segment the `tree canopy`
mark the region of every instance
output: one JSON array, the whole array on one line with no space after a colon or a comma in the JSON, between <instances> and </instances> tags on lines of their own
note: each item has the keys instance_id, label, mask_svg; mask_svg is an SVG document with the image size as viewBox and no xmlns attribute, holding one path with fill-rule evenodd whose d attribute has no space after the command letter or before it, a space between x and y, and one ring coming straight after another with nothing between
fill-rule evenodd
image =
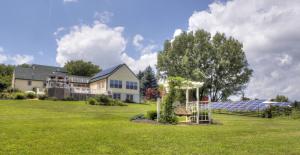
<instances>
[{"instance_id":1,"label":"tree canopy","mask_svg":"<svg viewBox=\"0 0 300 155\"><path fill-rule=\"evenodd\" d=\"M14 70L14 66L10 65L8 65L0 64L0 92L1 92L6 89L10 87L11 85L12 79L12 75Z\"/></svg>"},{"instance_id":2,"label":"tree canopy","mask_svg":"<svg viewBox=\"0 0 300 155\"><path fill-rule=\"evenodd\" d=\"M67 70L68 74L72 75L83 76L92 76L102 70L101 69L98 65L96 65L90 62L88 62L81 60L70 60L72 61L68 61L64 66L65 69Z\"/></svg>"},{"instance_id":3,"label":"tree canopy","mask_svg":"<svg viewBox=\"0 0 300 155\"><path fill-rule=\"evenodd\" d=\"M178 76L195 81L204 81L205 83L200 92L201 97L208 95L211 97L212 101L225 100L231 95L235 95L241 91L249 80L252 74L252 70L250 69L244 52L242 48L242 44L237 40L231 37L226 37L225 34L217 33L212 37L210 33L203 30L199 30L194 32L183 32L172 41L167 40L165 41L163 50L159 52L157 67L161 77L162 75L171 76Z\"/></svg>"},{"instance_id":4,"label":"tree canopy","mask_svg":"<svg viewBox=\"0 0 300 155\"><path fill-rule=\"evenodd\" d=\"M283 95L278 95L274 98L276 99L271 99L271 101L280 102L288 102L289 101L288 97L287 97Z\"/></svg>"}]
</instances>

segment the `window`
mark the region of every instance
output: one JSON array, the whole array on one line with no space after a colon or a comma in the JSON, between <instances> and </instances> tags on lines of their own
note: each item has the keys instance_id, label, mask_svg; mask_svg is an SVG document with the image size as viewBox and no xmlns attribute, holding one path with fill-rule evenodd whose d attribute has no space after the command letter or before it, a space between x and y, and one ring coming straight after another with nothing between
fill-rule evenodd
<instances>
[{"instance_id":1,"label":"window","mask_svg":"<svg viewBox=\"0 0 300 155\"><path fill-rule=\"evenodd\" d=\"M126 89L132 89L137 90L137 82L134 82L126 81Z\"/></svg>"},{"instance_id":2,"label":"window","mask_svg":"<svg viewBox=\"0 0 300 155\"><path fill-rule=\"evenodd\" d=\"M110 88L122 88L122 81L120 80L110 80Z\"/></svg>"},{"instance_id":3,"label":"window","mask_svg":"<svg viewBox=\"0 0 300 155\"><path fill-rule=\"evenodd\" d=\"M120 100L121 98L121 94L119 93L113 93L113 99L117 99Z\"/></svg>"},{"instance_id":4,"label":"window","mask_svg":"<svg viewBox=\"0 0 300 155\"><path fill-rule=\"evenodd\" d=\"M131 94L126 94L126 100L131 101L133 101L133 95Z\"/></svg>"},{"instance_id":5,"label":"window","mask_svg":"<svg viewBox=\"0 0 300 155\"><path fill-rule=\"evenodd\" d=\"M28 82L28 86L31 86L32 85L32 81L30 79Z\"/></svg>"}]
</instances>

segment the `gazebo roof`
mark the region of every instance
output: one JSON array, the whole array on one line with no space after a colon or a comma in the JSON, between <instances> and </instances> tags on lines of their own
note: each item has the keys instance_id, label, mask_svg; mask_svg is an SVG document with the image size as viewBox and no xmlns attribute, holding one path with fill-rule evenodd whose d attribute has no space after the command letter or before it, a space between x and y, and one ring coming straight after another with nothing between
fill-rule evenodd
<instances>
[{"instance_id":1,"label":"gazebo roof","mask_svg":"<svg viewBox=\"0 0 300 155\"><path fill-rule=\"evenodd\" d=\"M199 82L195 81L185 80L180 87L177 87L177 89L186 89L184 90L188 89L192 89L201 88L203 86L204 82ZM169 86L168 80L165 80L161 82L163 85L167 90L168 92Z\"/></svg>"}]
</instances>

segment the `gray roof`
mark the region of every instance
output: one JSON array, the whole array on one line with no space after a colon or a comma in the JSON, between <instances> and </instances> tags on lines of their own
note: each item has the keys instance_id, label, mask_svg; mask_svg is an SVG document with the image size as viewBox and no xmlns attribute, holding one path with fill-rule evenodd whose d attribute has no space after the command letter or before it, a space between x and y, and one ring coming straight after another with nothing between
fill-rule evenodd
<instances>
[{"instance_id":1,"label":"gray roof","mask_svg":"<svg viewBox=\"0 0 300 155\"><path fill-rule=\"evenodd\" d=\"M51 75L69 76L68 77L70 81L70 82L79 83L87 83L92 82L106 78L112 74L124 65L128 67L126 64L120 64L116 66L103 70L92 77L79 76L71 75L67 75L67 71L64 68L58 67L49 66L39 65L34 64L29 67L25 67L17 66L15 69L15 79L35 80L40 81L45 81ZM130 69L129 70L135 75Z\"/></svg>"},{"instance_id":2,"label":"gray roof","mask_svg":"<svg viewBox=\"0 0 300 155\"><path fill-rule=\"evenodd\" d=\"M45 81L49 75L54 73L55 72L59 72L63 74L67 74L66 70L63 68L59 67L47 66L34 64L29 67L24 67L18 66L16 67L14 72L15 74L15 79L23 79L30 80Z\"/></svg>"},{"instance_id":3,"label":"gray roof","mask_svg":"<svg viewBox=\"0 0 300 155\"><path fill-rule=\"evenodd\" d=\"M103 79L107 78L109 76L117 70L124 65L126 64L120 64L116 66L113 66L113 67L103 70L95 75L90 79L90 82L92 82Z\"/></svg>"}]
</instances>

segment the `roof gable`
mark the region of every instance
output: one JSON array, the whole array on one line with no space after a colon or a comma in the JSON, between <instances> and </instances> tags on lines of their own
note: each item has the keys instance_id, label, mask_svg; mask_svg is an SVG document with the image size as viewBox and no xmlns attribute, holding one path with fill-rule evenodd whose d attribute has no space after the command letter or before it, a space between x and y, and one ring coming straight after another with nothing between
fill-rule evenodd
<instances>
[{"instance_id":1,"label":"roof gable","mask_svg":"<svg viewBox=\"0 0 300 155\"><path fill-rule=\"evenodd\" d=\"M122 66L126 66L132 74L136 77L136 76L132 70L125 64L119 64L119 65L106 69L100 72L93 76L90 80L90 82L92 82L107 78L108 77L114 73L122 67Z\"/></svg>"}]
</instances>

